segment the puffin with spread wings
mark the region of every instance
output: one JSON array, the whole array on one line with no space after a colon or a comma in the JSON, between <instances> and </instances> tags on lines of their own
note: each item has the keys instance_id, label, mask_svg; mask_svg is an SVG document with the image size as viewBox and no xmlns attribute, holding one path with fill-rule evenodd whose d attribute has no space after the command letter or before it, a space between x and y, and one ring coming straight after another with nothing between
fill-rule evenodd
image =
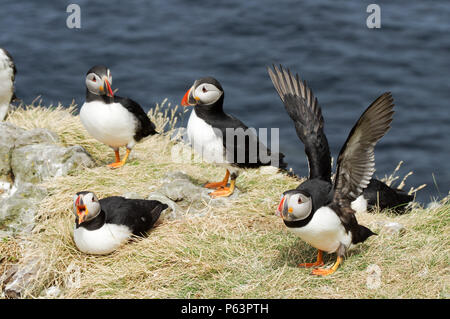
<instances>
[{"instance_id":1,"label":"puffin with spread wings","mask_svg":"<svg viewBox=\"0 0 450 319\"><path fill-rule=\"evenodd\" d=\"M274 70L268 69L272 81L289 115L294 121L297 134L304 144L309 164L309 178L295 189L284 192L277 209L288 229L318 250L317 262L300 264L299 267L319 267L323 265L323 252L337 253L337 260L331 268L315 268L311 273L315 275L324 276L334 273L342 261L346 251L356 244L364 241L374 233L366 227L358 224L351 202L358 198L369 184L375 169L374 147L378 141L389 130L394 112L393 98L389 92L382 94L366 109L352 129L338 156L336 176L333 184L331 180L331 160L328 143L323 130L323 119L318 102L305 82L300 81L298 74L294 77L289 70L284 70L280 65L280 70L274 66Z\"/></svg>"}]
</instances>

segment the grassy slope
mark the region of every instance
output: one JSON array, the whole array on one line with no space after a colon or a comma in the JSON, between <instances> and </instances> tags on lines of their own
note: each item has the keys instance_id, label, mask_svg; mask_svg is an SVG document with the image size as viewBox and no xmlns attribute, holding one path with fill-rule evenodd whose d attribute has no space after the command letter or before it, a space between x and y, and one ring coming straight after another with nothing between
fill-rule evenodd
<instances>
[{"instance_id":1,"label":"grassy slope","mask_svg":"<svg viewBox=\"0 0 450 319\"><path fill-rule=\"evenodd\" d=\"M200 183L222 179L223 168L203 163L174 163L171 159L170 149L173 144L167 136L152 137L134 148L130 162L119 170L110 170L104 166L113 160L113 151L89 137L77 118L64 109L31 108L25 111L17 110L10 118L11 122L25 128L46 127L58 133L64 145L82 144L97 161L97 167L54 180L45 184L51 195L43 201L39 209L38 224L32 234L23 237L31 242L29 251L44 260L35 283L25 297L37 297L43 289L55 285L63 288L61 297L80 298L351 298L449 298L450 203L433 210L416 209L405 216L395 216L388 213L358 215L358 220L380 234L350 251L344 263L334 275L324 278L312 277L309 270L297 268L296 264L315 259L316 250L289 233L280 219L273 215L282 191L297 186L300 181L280 173L274 174L256 169L244 171L236 183L242 192L239 198L223 208L209 208L206 216L161 223L144 239L139 239L106 256L89 256L78 252L72 240L73 216L71 211L72 197L75 192L88 189L96 192L99 197L118 195L131 191L146 195L161 184L161 178L169 171L182 170ZM8 256L0 264L0 271L21 258L22 249L17 238L0 243L0 256ZM376 221L395 221L404 224L407 230L403 235L391 237L381 231ZM367 289L367 266L377 264L382 270L381 288ZM157 113L159 127L170 116ZM69 283L77 280L73 270L82 272L79 285ZM327 264L334 262L335 255L325 255Z\"/></svg>"}]
</instances>

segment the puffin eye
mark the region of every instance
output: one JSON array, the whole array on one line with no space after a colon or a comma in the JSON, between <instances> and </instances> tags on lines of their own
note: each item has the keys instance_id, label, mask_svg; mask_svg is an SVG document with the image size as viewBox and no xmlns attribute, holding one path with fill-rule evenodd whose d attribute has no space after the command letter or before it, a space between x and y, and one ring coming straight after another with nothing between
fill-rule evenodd
<instances>
[{"instance_id":1,"label":"puffin eye","mask_svg":"<svg viewBox=\"0 0 450 319\"><path fill-rule=\"evenodd\" d=\"M92 79L93 82L96 82L96 78L94 76Z\"/></svg>"},{"instance_id":2,"label":"puffin eye","mask_svg":"<svg viewBox=\"0 0 450 319\"><path fill-rule=\"evenodd\" d=\"M304 203L303 202L302 200L301 197L299 197L298 202L298 204Z\"/></svg>"},{"instance_id":3,"label":"puffin eye","mask_svg":"<svg viewBox=\"0 0 450 319\"><path fill-rule=\"evenodd\" d=\"M207 91L206 87L204 86L203 85L202 92L204 93L208 92Z\"/></svg>"}]
</instances>

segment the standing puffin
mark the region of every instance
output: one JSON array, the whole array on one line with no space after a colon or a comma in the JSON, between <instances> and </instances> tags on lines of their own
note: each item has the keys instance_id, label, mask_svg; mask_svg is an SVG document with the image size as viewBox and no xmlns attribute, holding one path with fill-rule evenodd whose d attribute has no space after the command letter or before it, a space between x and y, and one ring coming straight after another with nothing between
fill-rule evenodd
<instances>
[{"instance_id":1,"label":"standing puffin","mask_svg":"<svg viewBox=\"0 0 450 319\"><path fill-rule=\"evenodd\" d=\"M112 77L109 69L101 64L93 67L87 72L86 79L86 100L80 111L80 118L82 123L88 132L95 138L101 142L109 146L114 150L116 161L107 166L111 168L118 168L124 165L132 149L137 142L150 135L156 134L155 127L139 104L128 98L116 96L111 89ZM126 145L126 155L120 161L119 148Z\"/></svg>"},{"instance_id":2,"label":"standing puffin","mask_svg":"<svg viewBox=\"0 0 450 319\"><path fill-rule=\"evenodd\" d=\"M194 106L187 125L187 136L194 150L207 161L226 165L226 174L222 182L208 183L203 187L215 189L209 196L214 197L228 197L234 192L235 182L239 172L239 168L254 168L266 165L278 166L283 169L288 165L283 161L284 155L280 153L272 153L258 138L255 131L249 128L237 118L227 114L223 111L224 93L221 85L215 78L205 77L195 81L191 88L186 92L181 102L182 106ZM226 186L230 178L230 187Z\"/></svg>"},{"instance_id":3,"label":"standing puffin","mask_svg":"<svg viewBox=\"0 0 450 319\"><path fill-rule=\"evenodd\" d=\"M151 229L160 216L161 212L167 208L167 205L155 200L128 199L118 196L109 197L99 200L93 192L83 191L78 193L74 196L73 205L73 211L76 217L75 221L74 240L77 247L82 252L90 254L107 254L115 250L124 243L130 239L132 235L142 236Z\"/></svg>"},{"instance_id":4,"label":"standing puffin","mask_svg":"<svg viewBox=\"0 0 450 319\"><path fill-rule=\"evenodd\" d=\"M331 181L331 163L328 144L323 131L323 119L319 105L311 90L302 82L281 67L281 71L275 67L274 71L268 69L272 81L289 115L294 121L297 134L304 144L309 164L309 178L295 189L284 192L278 207L278 212L282 217L287 228L318 250L317 262L300 264L299 267L317 267L323 265L322 252L337 253L337 259L334 265L329 269L321 268L315 268L311 274L324 276L334 273L343 259L345 252L354 245L364 241L374 233L366 227L358 224L352 204L361 194L363 190L368 185L375 170L374 148L379 139L389 130L392 119L394 106L392 97L390 93L385 93L378 98L366 109L352 129L338 156L336 176L333 185Z\"/></svg>"},{"instance_id":5,"label":"standing puffin","mask_svg":"<svg viewBox=\"0 0 450 319\"><path fill-rule=\"evenodd\" d=\"M305 145L305 149L308 159L308 163L312 164L312 169L317 171L315 173L320 175L321 179L327 181L331 184L331 156L326 136L323 131L324 121L322 116L320 107L316 101L315 103L316 112L303 109L285 108L294 122L298 135ZM365 212L367 209L378 208L379 210L388 209L395 213L399 214L404 213L407 206L415 197L412 195L408 195L405 191L393 188L376 179L372 178L366 188L363 189L363 193L352 203L352 208L357 212ZM283 102L287 93L281 91L283 83L290 85L294 85L289 82L281 82L283 75L285 80L294 82L299 80L291 76L290 71L284 71L280 65L281 73L274 65L274 71L269 69L269 74ZM302 136L299 130L307 130L306 136ZM312 95L312 91L306 87L306 91ZM297 94L308 94L302 91ZM318 171L320 166L321 169L320 174ZM300 85L307 85L300 82Z\"/></svg>"},{"instance_id":6,"label":"standing puffin","mask_svg":"<svg viewBox=\"0 0 450 319\"><path fill-rule=\"evenodd\" d=\"M3 121L6 117L9 110L10 103L12 102L15 97L14 92L14 84L15 76L17 71L12 57L6 49L0 48L0 121Z\"/></svg>"}]
</instances>

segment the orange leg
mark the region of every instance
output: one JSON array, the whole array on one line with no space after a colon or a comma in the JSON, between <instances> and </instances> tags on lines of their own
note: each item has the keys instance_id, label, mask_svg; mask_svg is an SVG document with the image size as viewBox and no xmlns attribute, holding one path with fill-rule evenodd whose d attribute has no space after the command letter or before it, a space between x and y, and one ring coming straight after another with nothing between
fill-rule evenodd
<instances>
[{"instance_id":1,"label":"orange leg","mask_svg":"<svg viewBox=\"0 0 450 319\"><path fill-rule=\"evenodd\" d=\"M229 170L227 168L226 173L226 174L224 178L221 182L208 183L204 185L205 188L209 188L216 189L224 187L227 185L230 174Z\"/></svg>"},{"instance_id":2,"label":"orange leg","mask_svg":"<svg viewBox=\"0 0 450 319\"><path fill-rule=\"evenodd\" d=\"M303 267L307 268L316 267L324 265L323 258L323 252L320 250L318 250L317 261L313 263L302 263L297 266L299 267Z\"/></svg>"},{"instance_id":3,"label":"orange leg","mask_svg":"<svg viewBox=\"0 0 450 319\"><path fill-rule=\"evenodd\" d=\"M313 275L324 276L330 275L334 273L342 262L342 257L338 256L336 261L334 265L330 268L318 268L313 270L312 273Z\"/></svg>"},{"instance_id":4,"label":"orange leg","mask_svg":"<svg viewBox=\"0 0 450 319\"><path fill-rule=\"evenodd\" d=\"M209 194L212 198L223 197L227 197L231 195L234 191L235 185L235 179L231 179L229 187L222 187L219 189L213 192L209 193Z\"/></svg>"},{"instance_id":5,"label":"orange leg","mask_svg":"<svg viewBox=\"0 0 450 319\"><path fill-rule=\"evenodd\" d=\"M113 169L121 167L125 164L128 158L131 151L131 150L127 148L126 151L126 153L123 159L121 161L120 158L119 151L115 151L116 161L115 163L108 164L108 168L109 167Z\"/></svg>"}]
</instances>

